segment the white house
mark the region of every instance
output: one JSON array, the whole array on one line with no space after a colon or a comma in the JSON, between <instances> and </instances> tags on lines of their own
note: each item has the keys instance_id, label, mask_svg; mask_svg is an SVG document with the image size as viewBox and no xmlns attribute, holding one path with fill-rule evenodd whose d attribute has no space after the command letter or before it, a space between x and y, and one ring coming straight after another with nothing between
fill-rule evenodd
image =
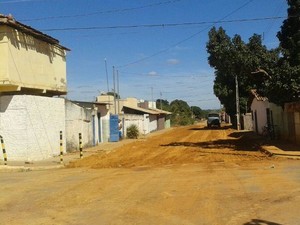
<instances>
[{"instance_id":1,"label":"white house","mask_svg":"<svg viewBox=\"0 0 300 225\"><path fill-rule=\"evenodd\" d=\"M264 126L269 125L267 126L272 126L277 130L281 130L282 128L282 123L283 125L282 119L283 109L275 104L269 102L268 98L260 96L254 88L251 92L253 99L251 104L251 108L253 125L253 130L261 135L263 130Z\"/></svg>"},{"instance_id":2,"label":"white house","mask_svg":"<svg viewBox=\"0 0 300 225\"><path fill-rule=\"evenodd\" d=\"M79 149L79 133L83 134L82 135L82 142L83 148L88 147L94 146L102 142L107 142L109 139L109 113L108 108L106 103L92 102L74 101L66 100L66 145L68 151L73 151Z\"/></svg>"},{"instance_id":3,"label":"white house","mask_svg":"<svg viewBox=\"0 0 300 225\"><path fill-rule=\"evenodd\" d=\"M65 120L64 99L60 98L28 95L6 95L0 97L0 132L3 137L7 154L8 161L31 161L44 159L60 154L60 131L63 131L63 146L65 146ZM64 153L65 151L65 147L63 147Z\"/></svg>"},{"instance_id":4,"label":"white house","mask_svg":"<svg viewBox=\"0 0 300 225\"><path fill-rule=\"evenodd\" d=\"M8 161L14 160L31 161L43 159L60 154L60 131L62 131L63 136L63 150L65 153L65 103L64 99L52 96L66 95L67 90L66 67L66 54L68 49L59 44L59 41L43 33L17 21L11 16L0 15L0 113L0 134L3 138L7 154Z\"/></svg>"}]
</instances>

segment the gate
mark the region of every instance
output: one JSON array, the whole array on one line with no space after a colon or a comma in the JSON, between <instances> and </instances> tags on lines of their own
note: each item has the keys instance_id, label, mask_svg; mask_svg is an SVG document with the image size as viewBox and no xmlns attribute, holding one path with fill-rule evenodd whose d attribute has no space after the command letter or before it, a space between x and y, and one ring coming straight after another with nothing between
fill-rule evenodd
<instances>
[{"instance_id":1,"label":"gate","mask_svg":"<svg viewBox=\"0 0 300 225\"><path fill-rule=\"evenodd\" d=\"M109 141L112 142L118 142L119 140L119 134L118 119L118 115L110 115L110 137Z\"/></svg>"}]
</instances>

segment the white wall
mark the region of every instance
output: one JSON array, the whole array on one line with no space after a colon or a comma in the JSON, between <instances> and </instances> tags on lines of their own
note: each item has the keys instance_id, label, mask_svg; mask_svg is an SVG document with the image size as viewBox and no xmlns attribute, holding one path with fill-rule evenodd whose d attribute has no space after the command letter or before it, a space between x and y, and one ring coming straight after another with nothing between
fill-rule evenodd
<instances>
[{"instance_id":1,"label":"white wall","mask_svg":"<svg viewBox=\"0 0 300 225\"><path fill-rule=\"evenodd\" d=\"M63 148L65 153L65 103L64 99L38 96L24 95L14 95L10 96L0 96L0 135L3 135L8 161L14 161L18 160L23 161L31 161L49 158L60 153L60 131L63 131Z\"/></svg>"},{"instance_id":2,"label":"white wall","mask_svg":"<svg viewBox=\"0 0 300 225\"><path fill-rule=\"evenodd\" d=\"M147 118L148 114L143 115L127 114L123 114L125 115L120 115L119 119L120 118L124 123L122 124L123 130L122 128L122 132L124 132L123 136L126 137L126 131L128 127L134 124L135 125L138 127L140 135L141 134L148 134L149 132L149 118Z\"/></svg>"},{"instance_id":3,"label":"white wall","mask_svg":"<svg viewBox=\"0 0 300 225\"><path fill-rule=\"evenodd\" d=\"M254 132L256 130L255 123L255 109L257 113L257 123L258 133L261 134L264 126L267 124L267 116L266 109L269 108L272 114L272 125L274 125L275 133L276 131L280 132L280 130L284 130L284 128L283 109L279 106L275 104L268 101L258 101L254 99L251 105L251 109L253 113L253 128Z\"/></svg>"},{"instance_id":4,"label":"white wall","mask_svg":"<svg viewBox=\"0 0 300 225\"><path fill-rule=\"evenodd\" d=\"M269 101L258 101L255 99L254 99L251 105L251 109L253 113L253 128L254 132L256 130L255 117L255 112L256 110L257 118L257 129L259 134L263 133L262 132L263 127L266 125L267 121L266 108L268 108Z\"/></svg>"},{"instance_id":5,"label":"white wall","mask_svg":"<svg viewBox=\"0 0 300 225\"><path fill-rule=\"evenodd\" d=\"M149 126L149 131L151 132L156 131L158 127L157 122L158 122L157 119L157 115L149 115L149 123L150 121Z\"/></svg>"},{"instance_id":6,"label":"white wall","mask_svg":"<svg viewBox=\"0 0 300 225\"><path fill-rule=\"evenodd\" d=\"M97 134L98 126L98 119L96 115L96 110L84 108L75 104L70 101L66 100L66 133L67 151L79 150L79 133L83 134L82 135L82 144L84 148L89 147L94 145L94 143L98 143L98 132ZM94 121L95 130L93 132L93 117ZM95 138L94 136L95 133Z\"/></svg>"},{"instance_id":7,"label":"white wall","mask_svg":"<svg viewBox=\"0 0 300 225\"><path fill-rule=\"evenodd\" d=\"M101 125L101 142L107 142L109 141L110 131L110 125L109 121L110 117L109 110L109 106L98 106L98 111L101 115L100 121Z\"/></svg>"}]
</instances>

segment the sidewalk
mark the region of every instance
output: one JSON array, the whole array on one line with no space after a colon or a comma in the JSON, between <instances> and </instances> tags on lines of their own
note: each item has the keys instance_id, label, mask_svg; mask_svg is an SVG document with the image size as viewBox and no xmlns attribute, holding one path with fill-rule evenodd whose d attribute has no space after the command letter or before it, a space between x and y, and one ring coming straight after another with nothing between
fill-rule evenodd
<instances>
[{"instance_id":1,"label":"sidewalk","mask_svg":"<svg viewBox=\"0 0 300 225\"><path fill-rule=\"evenodd\" d=\"M72 161L76 160L80 160L80 155L79 151L75 151L77 152L65 153L63 156L63 163L60 162L60 156L55 156L51 158L43 160L35 161L31 162L17 161L10 161L8 160L7 165L4 165L4 161L0 159L0 171L30 171L37 170L54 169L63 168L67 165ZM100 143L94 147L83 149L83 157L85 157L102 152L108 152L114 150L114 149L135 141L144 141L148 137L159 135L163 133L168 131L174 128L170 128L158 131L148 134L145 136L141 135L138 139L124 139L118 142L108 142Z\"/></svg>"},{"instance_id":2,"label":"sidewalk","mask_svg":"<svg viewBox=\"0 0 300 225\"><path fill-rule=\"evenodd\" d=\"M51 158L43 160L35 161L31 162L17 161L8 161L6 166L3 161L2 159L0 166L0 172L3 171L29 171L38 170L53 169L62 168L66 166L70 161L79 160L80 160L79 150L75 152L69 153L65 153L63 156L63 163L60 162L60 156L55 156ZM83 152L83 157L85 157L102 152L107 152L119 147L137 140L135 139L125 139L118 142L109 142L101 143L94 147L84 149ZM140 140L144 140L142 139L137 139Z\"/></svg>"},{"instance_id":3,"label":"sidewalk","mask_svg":"<svg viewBox=\"0 0 300 225\"><path fill-rule=\"evenodd\" d=\"M275 141L271 142L266 145L261 146L261 151L270 156L279 157L283 157L292 159L296 159L300 160L300 146L286 142L280 141Z\"/></svg>"}]
</instances>

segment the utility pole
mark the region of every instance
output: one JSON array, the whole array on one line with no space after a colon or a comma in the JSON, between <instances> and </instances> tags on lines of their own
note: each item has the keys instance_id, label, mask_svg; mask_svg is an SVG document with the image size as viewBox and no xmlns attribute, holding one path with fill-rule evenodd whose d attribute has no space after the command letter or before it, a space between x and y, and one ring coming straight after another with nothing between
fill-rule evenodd
<instances>
[{"instance_id":1,"label":"utility pole","mask_svg":"<svg viewBox=\"0 0 300 225\"><path fill-rule=\"evenodd\" d=\"M115 68L113 65L113 83L114 91L113 89L114 99L114 112L116 115L116 91L115 76Z\"/></svg>"},{"instance_id":2,"label":"utility pole","mask_svg":"<svg viewBox=\"0 0 300 225\"><path fill-rule=\"evenodd\" d=\"M107 61L105 57L104 61L105 59L105 69L106 73L107 85L107 90L108 102L109 110L110 108L110 96L108 95L109 89L109 80L107 66Z\"/></svg>"},{"instance_id":3,"label":"utility pole","mask_svg":"<svg viewBox=\"0 0 300 225\"><path fill-rule=\"evenodd\" d=\"M239 89L237 75L235 77L236 94L236 116L237 126L237 130L240 130L241 126L240 128L240 111L239 96Z\"/></svg>"},{"instance_id":4,"label":"utility pole","mask_svg":"<svg viewBox=\"0 0 300 225\"><path fill-rule=\"evenodd\" d=\"M119 72L117 69L117 89L118 103L118 111L117 111L119 115L120 111L120 100L119 85Z\"/></svg>"},{"instance_id":5,"label":"utility pole","mask_svg":"<svg viewBox=\"0 0 300 225\"><path fill-rule=\"evenodd\" d=\"M160 92L160 108L162 111L162 92Z\"/></svg>"},{"instance_id":6,"label":"utility pole","mask_svg":"<svg viewBox=\"0 0 300 225\"><path fill-rule=\"evenodd\" d=\"M151 102L152 108L153 109L154 108L154 104L153 100L154 102L153 97L153 87L151 87L151 98L152 104Z\"/></svg>"},{"instance_id":7,"label":"utility pole","mask_svg":"<svg viewBox=\"0 0 300 225\"><path fill-rule=\"evenodd\" d=\"M104 61L105 59L105 68L106 72L107 86L107 92L109 92L109 81L108 74L107 65L107 61L105 57Z\"/></svg>"}]
</instances>

